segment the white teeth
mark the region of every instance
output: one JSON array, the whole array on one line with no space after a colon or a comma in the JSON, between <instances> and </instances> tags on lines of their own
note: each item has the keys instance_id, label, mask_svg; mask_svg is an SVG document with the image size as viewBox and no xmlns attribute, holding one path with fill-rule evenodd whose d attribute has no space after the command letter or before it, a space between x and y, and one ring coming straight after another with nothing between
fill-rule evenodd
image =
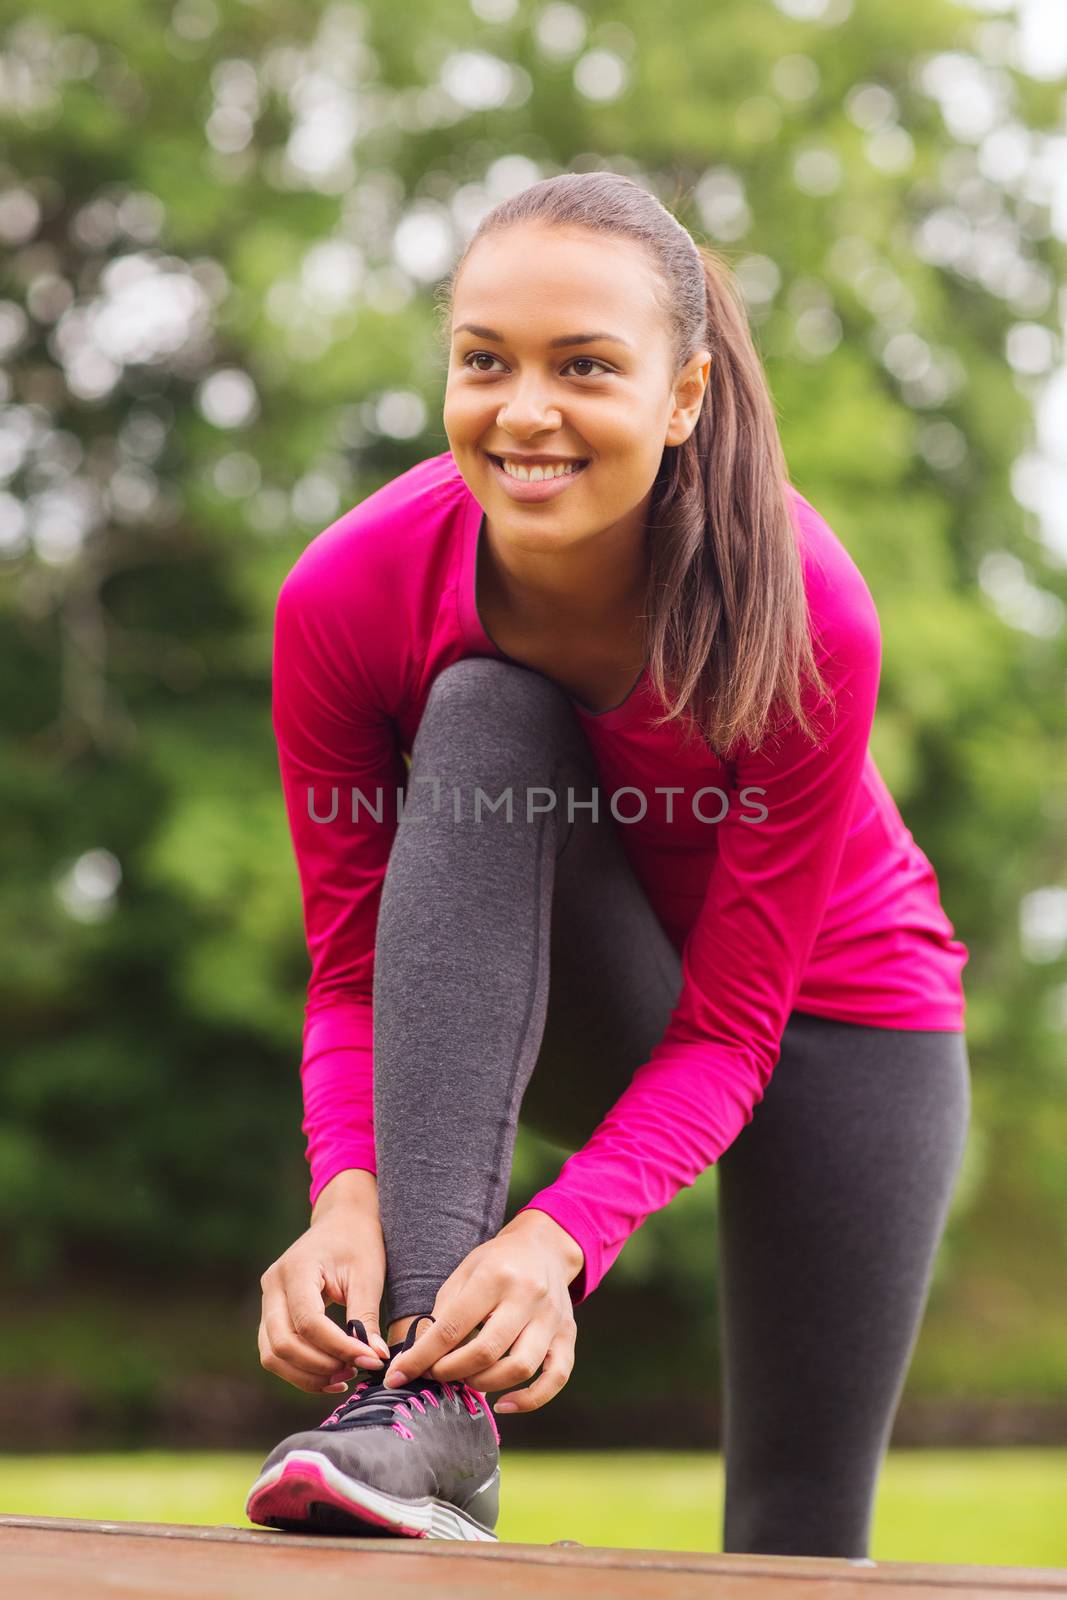
<instances>
[{"instance_id":1,"label":"white teeth","mask_svg":"<svg viewBox=\"0 0 1067 1600\"><path fill-rule=\"evenodd\" d=\"M554 467L535 466L532 470L518 466L503 458L503 470L509 475L521 481L538 482L548 478L572 475L580 469L577 465L561 464Z\"/></svg>"}]
</instances>

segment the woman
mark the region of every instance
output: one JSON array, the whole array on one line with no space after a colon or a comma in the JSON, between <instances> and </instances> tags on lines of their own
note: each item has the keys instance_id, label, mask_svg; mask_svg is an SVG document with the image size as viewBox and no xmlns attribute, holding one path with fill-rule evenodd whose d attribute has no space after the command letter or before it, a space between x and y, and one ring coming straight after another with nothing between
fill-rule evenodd
<instances>
[{"instance_id":1,"label":"woman","mask_svg":"<svg viewBox=\"0 0 1067 1600\"><path fill-rule=\"evenodd\" d=\"M449 362L444 418L450 448L382 487L312 541L283 583L275 625L274 722L312 962L301 1068L311 1177L312 1226L264 1275L260 1354L266 1368L309 1392L340 1393L358 1368L363 1380L322 1424L280 1443L249 1493L249 1518L274 1525L491 1540L498 1512L499 1436L492 1410L532 1411L558 1394L574 1367L575 1314L644 1219L718 1163L727 1550L864 1557L875 1489L965 1141L970 1102L961 971L969 955L940 906L935 872L905 826L868 752L882 657L877 611L862 576L828 525L789 483L766 384L729 271L636 182L600 172L551 178L496 206L475 233L448 286ZM502 1227L518 1121L573 1151L553 1182ZM348 1309L346 1334L324 1312L335 1301Z\"/></svg>"}]
</instances>

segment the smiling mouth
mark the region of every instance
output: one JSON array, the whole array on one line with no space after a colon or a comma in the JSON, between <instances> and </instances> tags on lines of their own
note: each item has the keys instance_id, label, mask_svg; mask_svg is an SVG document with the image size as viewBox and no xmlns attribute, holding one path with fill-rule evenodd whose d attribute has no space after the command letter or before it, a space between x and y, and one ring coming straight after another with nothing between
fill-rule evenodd
<instances>
[{"instance_id":1,"label":"smiling mouth","mask_svg":"<svg viewBox=\"0 0 1067 1600\"><path fill-rule=\"evenodd\" d=\"M573 462L557 463L552 465L569 465L573 468L571 475L575 475L590 464L589 458L576 458ZM494 454L486 452L490 460L502 469L506 471L504 458ZM534 463L526 470L532 470L533 466L538 465L544 467L546 463ZM522 463L513 463L512 466L525 465Z\"/></svg>"}]
</instances>

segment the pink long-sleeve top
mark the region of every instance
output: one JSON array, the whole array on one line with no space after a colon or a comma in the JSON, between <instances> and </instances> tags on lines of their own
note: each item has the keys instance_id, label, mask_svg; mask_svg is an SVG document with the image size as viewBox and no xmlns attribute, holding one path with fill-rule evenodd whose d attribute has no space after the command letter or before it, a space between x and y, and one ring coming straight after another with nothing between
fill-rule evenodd
<instances>
[{"instance_id":1,"label":"pink long-sleeve top","mask_svg":"<svg viewBox=\"0 0 1067 1600\"><path fill-rule=\"evenodd\" d=\"M724 763L700 743L686 751L676 724L653 732L646 717L664 709L645 672L622 703L599 714L570 697L598 765L602 815L616 790L612 813L637 878L682 958L683 988L663 1036L586 1143L526 1205L551 1215L581 1246L585 1264L569 1289L575 1306L592 1294L631 1234L718 1158L751 1119L778 1059L782 1032L793 1010L854 1023L909 1030L962 1031L966 1012L961 975L969 954L942 908L934 869L906 826L868 750L881 667L881 630L870 590L841 542L807 499L789 487L818 664L838 707L829 717L807 691L803 702L823 734L813 745L792 720L756 752L740 743ZM417 464L355 506L309 542L280 587L273 636L273 719L284 796L299 875L310 964L300 1069L312 1202L338 1171L354 1167L374 1172L372 978L380 893L406 790L408 756L435 676L468 655L507 659L479 622L474 581L484 513L448 451Z\"/></svg>"}]
</instances>

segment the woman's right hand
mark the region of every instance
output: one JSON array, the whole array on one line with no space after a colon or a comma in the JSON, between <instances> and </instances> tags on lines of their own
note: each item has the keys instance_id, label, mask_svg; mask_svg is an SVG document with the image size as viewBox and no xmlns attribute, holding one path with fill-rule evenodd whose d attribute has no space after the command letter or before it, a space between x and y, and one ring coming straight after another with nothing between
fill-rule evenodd
<instances>
[{"instance_id":1,"label":"woman's right hand","mask_svg":"<svg viewBox=\"0 0 1067 1600\"><path fill-rule=\"evenodd\" d=\"M309 1393L343 1393L357 1366L380 1372L390 1353L379 1327L379 1312L385 1277L385 1248L375 1199L341 1193L314 1210L310 1227L261 1276L263 1302L258 1338L261 1366ZM346 1307L346 1322L358 1317L366 1326L371 1346L349 1336L325 1311L326 1306L336 1303ZM355 1175L347 1173L338 1176L350 1179Z\"/></svg>"}]
</instances>

